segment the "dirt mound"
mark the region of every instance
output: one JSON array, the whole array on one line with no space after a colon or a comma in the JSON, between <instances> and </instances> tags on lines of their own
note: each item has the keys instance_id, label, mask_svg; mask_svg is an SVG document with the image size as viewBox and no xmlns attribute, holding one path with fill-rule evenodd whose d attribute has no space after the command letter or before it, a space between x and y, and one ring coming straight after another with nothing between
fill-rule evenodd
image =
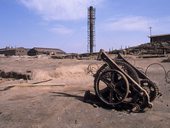
<instances>
[{"instance_id":1,"label":"dirt mound","mask_svg":"<svg viewBox=\"0 0 170 128\"><path fill-rule=\"evenodd\" d=\"M37 69L35 70L33 70L32 73L32 79L35 80L44 80L51 79L50 74L49 76L49 71Z\"/></svg>"},{"instance_id":2,"label":"dirt mound","mask_svg":"<svg viewBox=\"0 0 170 128\"><path fill-rule=\"evenodd\" d=\"M51 74L52 77L59 78L67 78L65 77L70 78L68 77L72 78L70 77L74 78L87 76L87 72L86 74L87 70L87 65L84 65L80 64L82 65L77 65L63 66L57 67L55 71L53 71L55 72Z\"/></svg>"},{"instance_id":3,"label":"dirt mound","mask_svg":"<svg viewBox=\"0 0 170 128\"><path fill-rule=\"evenodd\" d=\"M52 71L51 69L50 71L44 70L34 70L32 76L33 80L45 80L50 79L57 80L59 83L60 81L70 84L70 83L73 84L79 82L77 83L81 83L81 81L88 82L91 77L87 73L87 69L88 65L84 64L80 64L78 65L71 65L67 66L61 65L54 70Z\"/></svg>"}]
</instances>

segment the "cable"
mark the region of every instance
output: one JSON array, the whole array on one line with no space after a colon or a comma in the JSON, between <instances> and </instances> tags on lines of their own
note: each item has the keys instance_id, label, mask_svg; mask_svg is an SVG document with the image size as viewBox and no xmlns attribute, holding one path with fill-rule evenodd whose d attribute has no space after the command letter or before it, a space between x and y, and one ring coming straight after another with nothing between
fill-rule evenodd
<instances>
[{"instance_id":1,"label":"cable","mask_svg":"<svg viewBox=\"0 0 170 128\"><path fill-rule=\"evenodd\" d=\"M161 64L159 63L153 63L151 64L146 68L145 73L147 76L148 69L153 66L156 65L160 66L164 71L164 76L166 83L170 83L170 80L167 79L170 79L170 70L166 71L165 67Z\"/></svg>"},{"instance_id":2,"label":"cable","mask_svg":"<svg viewBox=\"0 0 170 128\"><path fill-rule=\"evenodd\" d=\"M93 75L96 73L99 68L99 65L94 63L90 64L89 64L87 68L87 73Z\"/></svg>"}]
</instances>

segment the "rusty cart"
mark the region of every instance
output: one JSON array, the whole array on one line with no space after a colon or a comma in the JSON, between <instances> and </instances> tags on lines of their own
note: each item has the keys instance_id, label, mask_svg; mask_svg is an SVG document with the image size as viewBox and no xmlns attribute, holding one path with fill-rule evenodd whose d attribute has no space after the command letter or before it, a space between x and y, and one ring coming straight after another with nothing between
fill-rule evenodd
<instances>
[{"instance_id":1,"label":"rusty cart","mask_svg":"<svg viewBox=\"0 0 170 128\"><path fill-rule=\"evenodd\" d=\"M99 54L99 58L105 62L98 70L94 75L94 89L97 97L105 104L111 106L117 106L123 103L124 104L130 104L133 106L133 110L136 111L140 111L145 109L146 108L152 108L152 101L158 96L159 92L157 85L146 76L146 75L131 64L120 54L118 54L118 55L114 60L109 57L104 50L101 50Z\"/></svg>"}]
</instances>

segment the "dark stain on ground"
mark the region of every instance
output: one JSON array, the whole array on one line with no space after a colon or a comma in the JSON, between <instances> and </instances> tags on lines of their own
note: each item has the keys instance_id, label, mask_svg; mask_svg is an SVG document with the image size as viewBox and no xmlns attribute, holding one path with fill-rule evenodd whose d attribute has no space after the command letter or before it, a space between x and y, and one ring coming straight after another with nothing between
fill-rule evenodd
<instances>
[{"instance_id":1,"label":"dark stain on ground","mask_svg":"<svg viewBox=\"0 0 170 128\"><path fill-rule=\"evenodd\" d=\"M5 87L5 88L0 90L1 91L6 91L16 86L7 86L9 87Z\"/></svg>"}]
</instances>

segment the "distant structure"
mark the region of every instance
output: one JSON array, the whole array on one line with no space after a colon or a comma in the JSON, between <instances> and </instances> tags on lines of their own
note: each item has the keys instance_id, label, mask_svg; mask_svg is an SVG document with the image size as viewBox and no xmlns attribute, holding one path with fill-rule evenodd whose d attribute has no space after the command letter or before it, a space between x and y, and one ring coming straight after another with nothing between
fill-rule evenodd
<instances>
[{"instance_id":1,"label":"distant structure","mask_svg":"<svg viewBox=\"0 0 170 128\"><path fill-rule=\"evenodd\" d=\"M170 43L170 34L164 34L160 35L151 35L150 38L150 42L152 42L155 43L153 42L158 43L162 43L163 42Z\"/></svg>"},{"instance_id":2,"label":"distant structure","mask_svg":"<svg viewBox=\"0 0 170 128\"><path fill-rule=\"evenodd\" d=\"M21 47L17 47L19 48L8 48L0 49L0 54L4 54L6 56L22 56L27 55L28 49Z\"/></svg>"},{"instance_id":3,"label":"distant structure","mask_svg":"<svg viewBox=\"0 0 170 128\"><path fill-rule=\"evenodd\" d=\"M94 52L95 42L94 44L95 38L94 40L95 36L95 8L92 7L94 6L90 6L88 9L88 44L87 48L88 52L93 53Z\"/></svg>"},{"instance_id":4,"label":"distant structure","mask_svg":"<svg viewBox=\"0 0 170 128\"><path fill-rule=\"evenodd\" d=\"M40 55L44 54L49 55L64 55L66 54L63 50L55 48L47 48L35 47L31 49L28 49L23 47L13 48L8 47L0 49L0 54L2 54L6 56L23 56L27 55L32 56Z\"/></svg>"},{"instance_id":5,"label":"distant structure","mask_svg":"<svg viewBox=\"0 0 170 128\"><path fill-rule=\"evenodd\" d=\"M170 34L162 34L158 35L153 35L149 36L150 40L150 42L148 43L143 44L133 47L131 47L127 49L129 53L140 55L144 55L148 54L155 55L158 57L160 56L158 55L163 55L163 56L170 53Z\"/></svg>"},{"instance_id":6,"label":"distant structure","mask_svg":"<svg viewBox=\"0 0 170 128\"><path fill-rule=\"evenodd\" d=\"M65 52L59 49L55 48L47 48L35 47L33 48L28 51L28 55L31 56L40 55L44 54L49 55L54 55L63 54L67 54Z\"/></svg>"}]
</instances>

